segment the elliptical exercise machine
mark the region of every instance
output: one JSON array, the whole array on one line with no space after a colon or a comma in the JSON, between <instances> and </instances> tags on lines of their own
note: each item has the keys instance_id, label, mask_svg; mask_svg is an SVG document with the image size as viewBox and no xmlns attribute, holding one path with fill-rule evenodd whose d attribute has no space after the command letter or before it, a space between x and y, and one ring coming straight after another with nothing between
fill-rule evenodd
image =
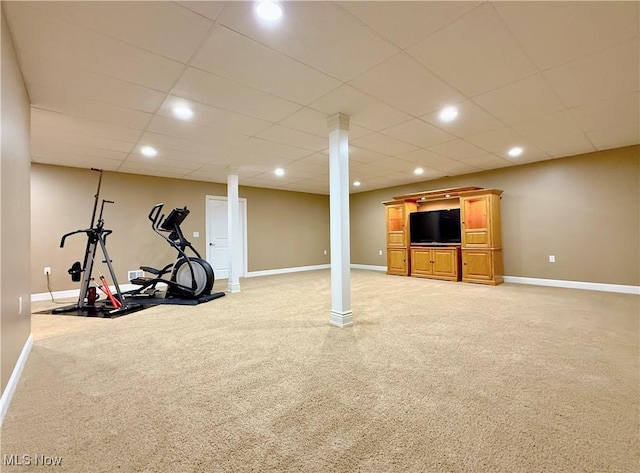
<instances>
[{"instance_id":1,"label":"elliptical exercise machine","mask_svg":"<svg viewBox=\"0 0 640 473\"><path fill-rule=\"evenodd\" d=\"M174 208L166 217L162 212L164 204L160 202L152 208L148 216L152 229L173 247L178 253L176 260L160 269L147 266L140 267L144 272L151 273L155 277L143 277L132 279L130 283L142 286L126 294L136 296L145 294L154 298L158 290L156 286L161 283L167 284L165 298L187 299L205 302L224 295L224 293L211 293L215 281L214 272L209 263L201 257L197 251L184 236L180 226L190 212L187 208ZM186 252L187 248L196 256L188 256Z\"/></svg>"},{"instance_id":2,"label":"elliptical exercise machine","mask_svg":"<svg viewBox=\"0 0 640 473\"><path fill-rule=\"evenodd\" d=\"M66 238L74 234L83 233L87 234L87 243L83 263L75 262L68 271L73 282L81 281L80 293L76 304L51 310L51 314L59 314L75 312L75 315L107 317L113 318L143 309L142 305L126 301L121 291L109 256L106 247L106 239L113 231L104 228L103 212L105 204L115 202L102 199L98 220L95 219L100 193L103 170L90 168L100 173L97 190L95 195L90 228L77 230L63 235L60 244L60 248L64 247ZM112 281L115 288L115 294L112 293L106 279L98 269L100 284L98 285L92 275L95 263L96 250L100 247ZM105 295L107 299L98 302L97 288L101 290Z\"/></svg>"}]
</instances>

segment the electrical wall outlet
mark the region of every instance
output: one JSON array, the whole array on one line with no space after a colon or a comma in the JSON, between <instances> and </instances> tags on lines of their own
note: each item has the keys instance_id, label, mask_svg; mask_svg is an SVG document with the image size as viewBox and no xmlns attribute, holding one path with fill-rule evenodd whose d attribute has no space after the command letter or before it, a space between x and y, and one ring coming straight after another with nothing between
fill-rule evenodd
<instances>
[{"instance_id":1,"label":"electrical wall outlet","mask_svg":"<svg viewBox=\"0 0 640 473\"><path fill-rule=\"evenodd\" d=\"M551 263L555 263L555 255L549 255L549 262Z\"/></svg>"},{"instance_id":2,"label":"electrical wall outlet","mask_svg":"<svg viewBox=\"0 0 640 473\"><path fill-rule=\"evenodd\" d=\"M44 267L44 274L47 275L51 274L51 267Z\"/></svg>"},{"instance_id":3,"label":"electrical wall outlet","mask_svg":"<svg viewBox=\"0 0 640 473\"><path fill-rule=\"evenodd\" d=\"M327 250L324 250L324 255L327 255Z\"/></svg>"},{"instance_id":4,"label":"electrical wall outlet","mask_svg":"<svg viewBox=\"0 0 640 473\"><path fill-rule=\"evenodd\" d=\"M379 256L382 256L383 254L383 250L379 250Z\"/></svg>"},{"instance_id":5,"label":"electrical wall outlet","mask_svg":"<svg viewBox=\"0 0 640 473\"><path fill-rule=\"evenodd\" d=\"M193 233L193 237L195 238L199 238L199 232L195 231Z\"/></svg>"}]
</instances>

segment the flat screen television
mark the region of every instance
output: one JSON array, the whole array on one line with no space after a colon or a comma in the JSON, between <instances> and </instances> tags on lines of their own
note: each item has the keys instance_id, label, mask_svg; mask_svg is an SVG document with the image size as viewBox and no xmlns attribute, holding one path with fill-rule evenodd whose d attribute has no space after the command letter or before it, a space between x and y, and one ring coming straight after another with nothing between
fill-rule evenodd
<instances>
[{"instance_id":1,"label":"flat screen television","mask_svg":"<svg viewBox=\"0 0 640 473\"><path fill-rule=\"evenodd\" d=\"M441 244L456 243L461 243L460 209L450 209L446 210L441 210L417 212L410 213L410 242L413 244L430 244L437 243Z\"/></svg>"}]
</instances>

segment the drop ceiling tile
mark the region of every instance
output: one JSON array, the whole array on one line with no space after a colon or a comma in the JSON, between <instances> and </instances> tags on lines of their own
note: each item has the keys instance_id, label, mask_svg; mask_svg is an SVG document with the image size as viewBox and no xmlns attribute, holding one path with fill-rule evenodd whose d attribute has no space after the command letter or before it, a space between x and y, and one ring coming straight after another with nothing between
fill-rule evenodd
<instances>
[{"instance_id":1,"label":"drop ceiling tile","mask_svg":"<svg viewBox=\"0 0 640 473\"><path fill-rule=\"evenodd\" d=\"M313 134L320 137L328 137L328 114L306 107L300 109L280 122L281 125L304 132Z\"/></svg>"},{"instance_id":2,"label":"drop ceiling tile","mask_svg":"<svg viewBox=\"0 0 640 473\"><path fill-rule=\"evenodd\" d=\"M274 125L256 136L259 138L279 143L286 144L311 151L319 151L325 149L329 146L328 138L323 138L310 134L279 125Z\"/></svg>"},{"instance_id":3,"label":"drop ceiling tile","mask_svg":"<svg viewBox=\"0 0 640 473\"><path fill-rule=\"evenodd\" d=\"M551 135L535 141L536 146L546 153L548 155L554 158L591 152L595 151L596 149L586 136L585 134L581 133L573 135Z\"/></svg>"},{"instance_id":4,"label":"drop ceiling tile","mask_svg":"<svg viewBox=\"0 0 640 473\"><path fill-rule=\"evenodd\" d=\"M37 101L32 101L32 107L34 107L78 117L98 122L103 122L107 124L118 125L142 130L146 127L153 116L149 113L116 106L107 103L90 100L74 95L50 93L41 93L32 87L30 97L34 96L38 97Z\"/></svg>"},{"instance_id":5,"label":"drop ceiling tile","mask_svg":"<svg viewBox=\"0 0 640 473\"><path fill-rule=\"evenodd\" d=\"M53 139L40 138L31 141L31 147L30 151L33 156L47 157L48 159L57 158L61 164L68 164L68 159L87 158L94 158L105 159L113 161L122 161L126 158L128 153L111 149L66 142Z\"/></svg>"},{"instance_id":6,"label":"drop ceiling tile","mask_svg":"<svg viewBox=\"0 0 640 473\"><path fill-rule=\"evenodd\" d=\"M466 171L470 172L474 172L479 169L471 166L470 166L453 159L425 150L419 150L407 154L399 155L398 158L411 163L413 167L407 169L412 172L414 167L420 167L426 170L429 169L435 170L449 175L458 174L462 174ZM419 176L423 177L426 173Z\"/></svg>"},{"instance_id":7,"label":"drop ceiling tile","mask_svg":"<svg viewBox=\"0 0 640 473\"><path fill-rule=\"evenodd\" d=\"M242 134L247 136L251 136L261 132L271 126L273 122L254 118L238 113L211 106L174 96L172 96L167 99L158 113L157 119L161 119L162 123L166 124L173 123L177 126L184 125L186 129L192 124L196 130L199 126L203 126L209 129L210 134L213 130L220 133ZM173 115L172 108L177 105L181 105L189 107L193 112L193 117L188 120L179 120Z\"/></svg>"},{"instance_id":8,"label":"drop ceiling tile","mask_svg":"<svg viewBox=\"0 0 640 473\"><path fill-rule=\"evenodd\" d=\"M315 100L341 85L341 82L298 61L273 50L262 44L222 26L217 26L192 62L192 66L286 99L296 103L305 105Z\"/></svg>"},{"instance_id":9,"label":"drop ceiling tile","mask_svg":"<svg viewBox=\"0 0 640 473\"><path fill-rule=\"evenodd\" d=\"M357 162L350 162L349 175L351 181L356 180L356 179L361 181L373 177L382 177L386 176L389 172L388 168L378 167L374 167L369 164L365 164Z\"/></svg>"},{"instance_id":10,"label":"drop ceiling tile","mask_svg":"<svg viewBox=\"0 0 640 473\"><path fill-rule=\"evenodd\" d=\"M497 13L492 3L485 3L477 8L408 49L407 52L423 65L466 95L471 96L486 92L524 78L536 72L536 68L519 46L517 41Z\"/></svg>"},{"instance_id":11,"label":"drop ceiling tile","mask_svg":"<svg viewBox=\"0 0 640 473\"><path fill-rule=\"evenodd\" d=\"M426 115L420 118L453 135L463 138L491 130L502 126L501 122L492 116L472 101L467 100L453 105L458 109L458 116L454 121L448 122L442 122L439 118L439 110Z\"/></svg>"},{"instance_id":12,"label":"drop ceiling tile","mask_svg":"<svg viewBox=\"0 0 640 473\"><path fill-rule=\"evenodd\" d=\"M148 2L140 1L120 2L115 9L113 3L100 1L82 2L44 1L30 3L37 9L65 21L106 35L166 57L185 63L204 39L211 25L212 21L173 2Z\"/></svg>"},{"instance_id":13,"label":"drop ceiling tile","mask_svg":"<svg viewBox=\"0 0 640 473\"><path fill-rule=\"evenodd\" d=\"M157 156L150 158L142 155L137 152L131 153L125 164L133 166L147 166L151 165L163 168L173 168L182 170L184 174L192 171L207 163L206 158L200 155L189 155L185 153L180 153L170 150L159 149Z\"/></svg>"},{"instance_id":14,"label":"drop ceiling tile","mask_svg":"<svg viewBox=\"0 0 640 473\"><path fill-rule=\"evenodd\" d=\"M247 138L240 135L233 135L227 134L219 136L214 136L202 137L202 139L185 139L170 135L161 134L153 132L145 132L140 139L140 142L156 148L163 148L171 150L210 156L216 156L229 151L243 143Z\"/></svg>"},{"instance_id":15,"label":"drop ceiling tile","mask_svg":"<svg viewBox=\"0 0 640 473\"><path fill-rule=\"evenodd\" d=\"M189 9L211 20L216 20L219 16L227 2L223 1L206 1L194 0L192 1L178 1L177 3L184 7Z\"/></svg>"},{"instance_id":16,"label":"drop ceiling tile","mask_svg":"<svg viewBox=\"0 0 640 473\"><path fill-rule=\"evenodd\" d=\"M318 100L309 105L310 108L323 112L329 117L338 113L342 113L350 116L350 127L353 128L353 125L358 125L367 129L377 131L411 119L411 116L386 104L378 101L373 97L349 85L345 84Z\"/></svg>"},{"instance_id":17,"label":"drop ceiling tile","mask_svg":"<svg viewBox=\"0 0 640 473\"><path fill-rule=\"evenodd\" d=\"M106 138L118 141L123 141L131 143L136 143L142 131L134 129L105 124L59 113L33 108L31 111L31 121L32 133L39 132L45 130L63 135L71 135L76 134L94 137Z\"/></svg>"},{"instance_id":18,"label":"drop ceiling tile","mask_svg":"<svg viewBox=\"0 0 640 473\"><path fill-rule=\"evenodd\" d=\"M524 49L540 69L544 70L602 50L624 41L638 36L638 2L495 2L494 5ZM540 34L541 30L540 25L544 25L544 34Z\"/></svg>"},{"instance_id":19,"label":"drop ceiling tile","mask_svg":"<svg viewBox=\"0 0 640 473\"><path fill-rule=\"evenodd\" d=\"M394 139L379 133L373 133L352 141L350 141L354 146L360 148L390 156L394 156L400 154L416 150L417 147L402 141Z\"/></svg>"},{"instance_id":20,"label":"drop ceiling tile","mask_svg":"<svg viewBox=\"0 0 640 473\"><path fill-rule=\"evenodd\" d=\"M421 149L396 156L404 161L412 163L421 167L429 166L429 165L447 161L450 159L441 155L425 149Z\"/></svg>"},{"instance_id":21,"label":"drop ceiling tile","mask_svg":"<svg viewBox=\"0 0 640 473\"><path fill-rule=\"evenodd\" d=\"M237 152L246 152L262 154L273 156L289 160L296 160L312 154L311 151L259 138L251 138L236 148Z\"/></svg>"},{"instance_id":22,"label":"drop ceiling tile","mask_svg":"<svg viewBox=\"0 0 640 473\"><path fill-rule=\"evenodd\" d=\"M437 166L434 166L435 169L443 172L447 175L457 175L473 173L477 172L482 170L482 168L474 166L473 165L454 160L450 160L448 161L439 163Z\"/></svg>"},{"instance_id":23,"label":"drop ceiling tile","mask_svg":"<svg viewBox=\"0 0 640 473\"><path fill-rule=\"evenodd\" d=\"M496 156L492 154L484 154L486 155L477 156L470 158L465 159L461 159L460 161L473 167L484 170L496 169L511 166L515 164L500 157Z\"/></svg>"},{"instance_id":24,"label":"drop ceiling tile","mask_svg":"<svg viewBox=\"0 0 640 473\"><path fill-rule=\"evenodd\" d=\"M252 2L230 2L223 12L219 20L221 24L239 33L340 80L346 81L362 73L395 53L396 48L347 12L330 2L286 2L284 16L287 20L280 23L277 28L257 21L254 15Z\"/></svg>"},{"instance_id":25,"label":"drop ceiling tile","mask_svg":"<svg viewBox=\"0 0 640 473\"><path fill-rule=\"evenodd\" d=\"M517 145L523 148L523 153L517 157L510 157L507 149L493 153L493 154L515 164L519 164L540 161L550 159L550 156L543 150L537 147L533 142L523 139Z\"/></svg>"},{"instance_id":26,"label":"drop ceiling tile","mask_svg":"<svg viewBox=\"0 0 640 473\"><path fill-rule=\"evenodd\" d=\"M187 175L186 177L198 180L214 181L215 182L226 183L230 172L227 166L211 164L205 164ZM238 168L234 168L233 173L237 175L239 179L239 184L243 186L243 180L261 173L257 171Z\"/></svg>"},{"instance_id":27,"label":"drop ceiling tile","mask_svg":"<svg viewBox=\"0 0 640 473\"><path fill-rule=\"evenodd\" d=\"M467 137L465 140L476 146L492 153L501 152L505 151L519 144L523 139L523 137L511 128L503 125L495 129Z\"/></svg>"},{"instance_id":28,"label":"drop ceiling tile","mask_svg":"<svg viewBox=\"0 0 640 473\"><path fill-rule=\"evenodd\" d=\"M351 85L413 116L419 116L441 108L450 103L454 103L464 99L460 93L427 70L405 53L401 52L370 69L362 75L350 81Z\"/></svg>"},{"instance_id":29,"label":"drop ceiling tile","mask_svg":"<svg viewBox=\"0 0 640 473\"><path fill-rule=\"evenodd\" d=\"M583 133L569 110L563 110L513 124L512 126L521 136L538 144L557 139L562 136L571 136Z\"/></svg>"},{"instance_id":30,"label":"drop ceiling tile","mask_svg":"<svg viewBox=\"0 0 640 473\"><path fill-rule=\"evenodd\" d=\"M120 80L111 78L101 74L58 63L49 59L34 61L28 57L22 61L22 69L32 104L37 105L48 103L59 103L60 97L73 97L107 104L117 107L153 113L160 107L166 95L155 90Z\"/></svg>"},{"instance_id":31,"label":"drop ceiling tile","mask_svg":"<svg viewBox=\"0 0 640 473\"><path fill-rule=\"evenodd\" d=\"M19 55L30 61L56 63L61 67L74 67L88 70L114 78L162 91L169 91L182 71L183 65L178 62L158 55L79 26L64 22L51 15L45 14L37 9L27 6L11 9L12 31Z\"/></svg>"},{"instance_id":32,"label":"drop ceiling tile","mask_svg":"<svg viewBox=\"0 0 640 473\"><path fill-rule=\"evenodd\" d=\"M287 168L296 171L300 171L312 173L315 175L328 175L329 171L329 165L328 160L322 163L315 159L308 157L287 164Z\"/></svg>"},{"instance_id":33,"label":"drop ceiling tile","mask_svg":"<svg viewBox=\"0 0 640 473\"><path fill-rule=\"evenodd\" d=\"M107 171L117 171L123 161L88 156L66 155L63 162L58 156L40 156L32 153L32 162L36 163L83 168L87 169L92 168L98 168Z\"/></svg>"},{"instance_id":34,"label":"drop ceiling tile","mask_svg":"<svg viewBox=\"0 0 640 473\"><path fill-rule=\"evenodd\" d=\"M412 1L376 2L363 2L347 1L338 3L338 5L351 13L371 28L375 30L398 46L404 49L447 25L481 3L477 2L468 2L464 1L454 2L437 1L423 2Z\"/></svg>"},{"instance_id":35,"label":"drop ceiling tile","mask_svg":"<svg viewBox=\"0 0 640 473\"><path fill-rule=\"evenodd\" d=\"M462 139L459 139L450 141L429 147L428 150L437 154L458 160L479 156L486 154L486 151Z\"/></svg>"},{"instance_id":36,"label":"drop ceiling tile","mask_svg":"<svg viewBox=\"0 0 640 473\"><path fill-rule=\"evenodd\" d=\"M361 163L367 163L376 162L390 157L383 154L372 151L352 145L349 145L349 160Z\"/></svg>"},{"instance_id":37,"label":"drop ceiling tile","mask_svg":"<svg viewBox=\"0 0 640 473\"><path fill-rule=\"evenodd\" d=\"M639 63L640 51L638 39L636 38L608 49L579 59L567 64L545 71L544 76L553 89L567 106L574 107L584 105L614 97L623 93L629 93L638 91L640 87L639 76Z\"/></svg>"},{"instance_id":38,"label":"drop ceiling tile","mask_svg":"<svg viewBox=\"0 0 640 473\"><path fill-rule=\"evenodd\" d=\"M613 128L586 133L591 143L595 146L597 150L601 150L627 146L640 143L640 131L637 123L627 123L627 124Z\"/></svg>"},{"instance_id":39,"label":"drop ceiling tile","mask_svg":"<svg viewBox=\"0 0 640 473\"><path fill-rule=\"evenodd\" d=\"M566 108L540 74L536 74L527 78L473 98L474 102L492 115L505 122L510 123L522 121L540 116Z\"/></svg>"},{"instance_id":40,"label":"drop ceiling tile","mask_svg":"<svg viewBox=\"0 0 640 473\"><path fill-rule=\"evenodd\" d=\"M640 120L640 93L635 92L615 96L609 99L570 109L576 121L583 131L590 132L609 128L630 123L638 123Z\"/></svg>"},{"instance_id":41,"label":"drop ceiling tile","mask_svg":"<svg viewBox=\"0 0 640 473\"><path fill-rule=\"evenodd\" d=\"M290 115L301 107L293 103L266 93L197 69L189 68L184 74L173 91L175 95L215 107L249 116L258 119L276 122Z\"/></svg>"},{"instance_id":42,"label":"drop ceiling tile","mask_svg":"<svg viewBox=\"0 0 640 473\"><path fill-rule=\"evenodd\" d=\"M407 121L382 130L381 133L411 144L420 147L427 147L447 141L454 140L456 137L420 119L412 119Z\"/></svg>"}]
</instances>

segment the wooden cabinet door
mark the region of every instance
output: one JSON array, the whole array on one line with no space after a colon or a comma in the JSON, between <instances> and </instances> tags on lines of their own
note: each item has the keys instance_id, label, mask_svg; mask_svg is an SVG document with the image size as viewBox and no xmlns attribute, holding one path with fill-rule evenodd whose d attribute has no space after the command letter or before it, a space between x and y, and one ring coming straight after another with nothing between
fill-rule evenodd
<instances>
[{"instance_id":1,"label":"wooden cabinet door","mask_svg":"<svg viewBox=\"0 0 640 473\"><path fill-rule=\"evenodd\" d=\"M432 267L433 275L457 279L458 271L458 266L457 249L432 249L431 252Z\"/></svg>"},{"instance_id":2,"label":"wooden cabinet door","mask_svg":"<svg viewBox=\"0 0 640 473\"><path fill-rule=\"evenodd\" d=\"M405 228L405 221L406 217L405 213L404 204L395 204L386 206L387 241L387 247L406 247Z\"/></svg>"},{"instance_id":3,"label":"wooden cabinet door","mask_svg":"<svg viewBox=\"0 0 640 473\"><path fill-rule=\"evenodd\" d=\"M485 195L477 196L461 197L461 234L463 247L490 247L490 242L489 238L490 218L490 213L489 196Z\"/></svg>"},{"instance_id":4,"label":"wooden cabinet door","mask_svg":"<svg viewBox=\"0 0 640 473\"><path fill-rule=\"evenodd\" d=\"M428 249L416 248L411 248L411 276L427 276L433 274L432 259L432 250Z\"/></svg>"},{"instance_id":5,"label":"wooden cabinet door","mask_svg":"<svg viewBox=\"0 0 640 473\"><path fill-rule=\"evenodd\" d=\"M387 274L404 275L408 275L409 271L408 272L407 251L405 248L387 248Z\"/></svg>"},{"instance_id":6,"label":"wooden cabinet door","mask_svg":"<svg viewBox=\"0 0 640 473\"><path fill-rule=\"evenodd\" d=\"M493 279L493 252L488 250L468 250L462 249L462 259L463 263L462 268L463 275L463 280L478 280L480 281Z\"/></svg>"}]
</instances>

